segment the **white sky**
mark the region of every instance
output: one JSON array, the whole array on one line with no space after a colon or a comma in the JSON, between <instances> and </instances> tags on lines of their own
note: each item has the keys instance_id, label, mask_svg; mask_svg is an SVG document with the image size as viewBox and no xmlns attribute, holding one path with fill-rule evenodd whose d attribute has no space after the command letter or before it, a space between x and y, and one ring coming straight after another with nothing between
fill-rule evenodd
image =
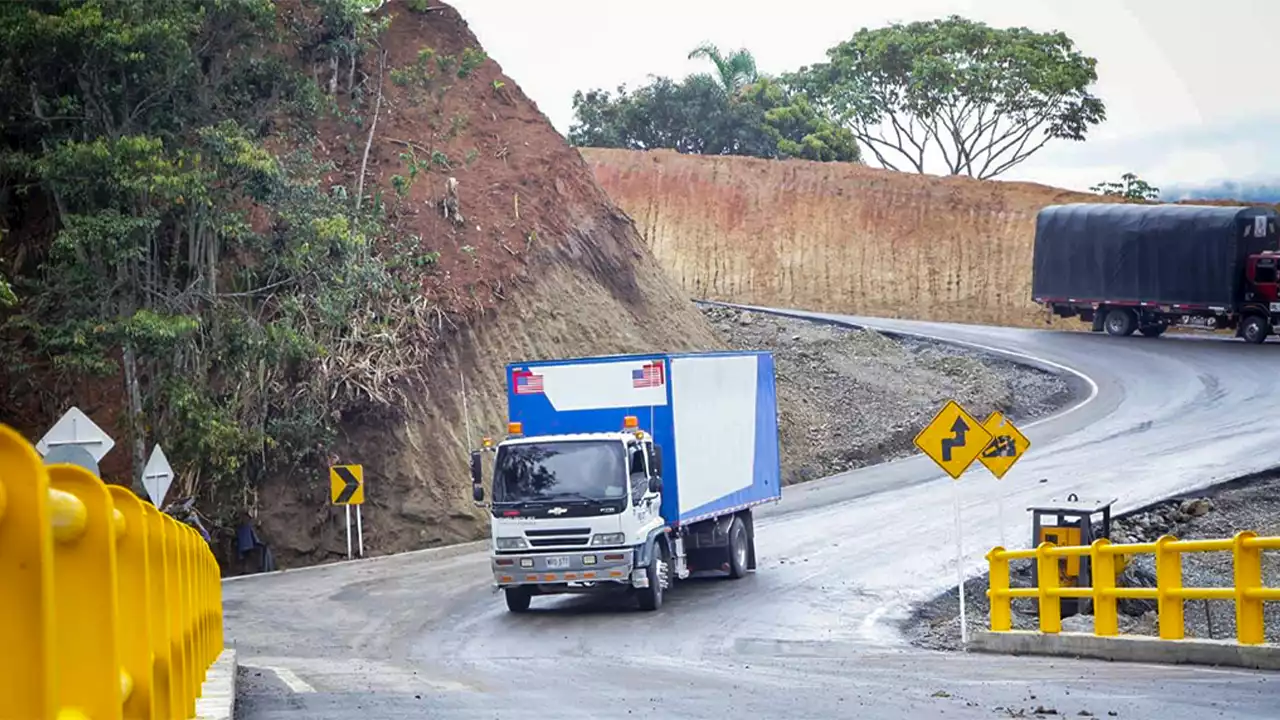
<instances>
[{"instance_id":1,"label":"white sky","mask_svg":"<svg viewBox=\"0 0 1280 720\"><path fill-rule=\"evenodd\" d=\"M460 11L488 52L539 106L561 133L568 133L574 90L645 84L649 73L680 78L708 67L686 58L690 49L707 40L726 50L749 47L763 72L778 73L825 59L825 50L860 28L958 14L999 27L1024 25L1040 31L1063 30L1082 51L1099 59L1099 81L1094 90L1107 103L1108 119L1083 143L1056 141L1002 178L1024 179L1080 189L1131 170L1157 186L1280 177L1280 3L1275 0L971 0L753 0L540 0L447 0Z\"/></svg>"}]
</instances>

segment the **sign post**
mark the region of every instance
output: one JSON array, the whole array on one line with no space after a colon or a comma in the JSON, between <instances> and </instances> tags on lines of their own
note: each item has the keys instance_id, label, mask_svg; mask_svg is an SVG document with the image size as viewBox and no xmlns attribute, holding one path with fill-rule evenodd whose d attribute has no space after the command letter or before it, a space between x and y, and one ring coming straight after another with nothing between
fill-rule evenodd
<instances>
[{"instance_id":1,"label":"sign post","mask_svg":"<svg viewBox=\"0 0 1280 720\"><path fill-rule=\"evenodd\" d=\"M991 441L978 459L999 481L1008 471L1030 447L1030 443L1023 433L998 411L993 411L984 422L983 427L993 436ZM997 493L998 509L998 520L1000 531L1000 546L1006 548L1003 505L1003 493Z\"/></svg>"},{"instance_id":2,"label":"sign post","mask_svg":"<svg viewBox=\"0 0 1280 720\"><path fill-rule=\"evenodd\" d=\"M949 400L926 427L914 439L915 445L956 481L992 441L992 436L988 430L953 400ZM953 495L956 532L956 561L962 645L967 645L967 623L964 587L963 546L960 491L958 484L953 484Z\"/></svg>"},{"instance_id":3,"label":"sign post","mask_svg":"<svg viewBox=\"0 0 1280 720\"><path fill-rule=\"evenodd\" d=\"M352 559L352 539L351 506L356 505L356 521L360 556L363 557L363 538L360 508L364 501L364 482L362 465L336 465L329 468L331 487L331 505L344 505L346 526L347 558Z\"/></svg>"}]
</instances>

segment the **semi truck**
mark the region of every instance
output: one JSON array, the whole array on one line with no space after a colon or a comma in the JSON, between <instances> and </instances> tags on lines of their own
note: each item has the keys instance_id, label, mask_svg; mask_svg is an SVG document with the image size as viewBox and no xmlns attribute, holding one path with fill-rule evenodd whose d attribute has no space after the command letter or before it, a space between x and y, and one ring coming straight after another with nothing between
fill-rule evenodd
<instances>
[{"instance_id":1,"label":"semi truck","mask_svg":"<svg viewBox=\"0 0 1280 720\"><path fill-rule=\"evenodd\" d=\"M1137 332L1146 337L1158 337L1173 326L1214 331L1232 330L1249 343L1263 343L1280 322L1280 300L1277 296L1277 268L1280 263L1277 241L1277 214L1272 208L1167 204L1082 203L1047 206L1038 213L1033 253L1032 297L1050 314L1092 323L1092 330L1125 337Z\"/></svg>"},{"instance_id":2,"label":"semi truck","mask_svg":"<svg viewBox=\"0 0 1280 720\"><path fill-rule=\"evenodd\" d=\"M611 591L633 595L641 610L656 611L675 582L705 571L736 579L757 568L753 508L782 498L774 361L769 352L714 352L593 357L508 364L508 435L496 444L488 438L469 455L474 500L491 513L491 564L494 586L503 592L509 612L527 612L534 596ZM484 466L491 465L491 500L485 501Z\"/></svg>"}]
</instances>

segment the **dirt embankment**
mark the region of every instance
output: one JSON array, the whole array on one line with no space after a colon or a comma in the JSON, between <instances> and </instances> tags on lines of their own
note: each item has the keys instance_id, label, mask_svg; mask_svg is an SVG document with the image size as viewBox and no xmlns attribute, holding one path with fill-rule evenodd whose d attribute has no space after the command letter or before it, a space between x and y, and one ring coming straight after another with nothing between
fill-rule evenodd
<instances>
[{"instance_id":1,"label":"dirt embankment","mask_svg":"<svg viewBox=\"0 0 1280 720\"><path fill-rule=\"evenodd\" d=\"M897 339L871 331L709 305L702 310L732 347L747 350L770 350L774 353L778 392L783 480L790 485L917 453L912 440L949 397L957 400L981 418L997 409L1018 423L1055 411L1071 399L1070 389L1063 377L956 346L915 339Z\"/></svg>"},{"instance_id":2,"label":"dirt embankment","mask_svg":"<svg viewBox=\"0 0 1280 720\"><path fill-rule=\"evenodd\" d=\"M437 270L424 285L430 296L453 298L453 310L471 309L469 323L445 330L424 393L396 424L351 424L339 454L344 461L363 463L368 486L364 522L366 552L381 554L477 538L487 531L487 517L472 505L465 457L483 433L498 434L505 422L505 364L511 361L586 354L718 348L723 345L649 254L630 220L603 194L583 160L492 58L482 61L471 74L432 98L404 79L426 53L463 59L482 48L457 12L436 2L430 13L413 12L398 1L379 11L394 16L383 43L388 53L384 82L385 103L371 146L367 179L393 197L393 175L408 176L406 152L433 169L411 186L402 201L411 213L403 228L440 253ZM283 478L262 491L258 522L280 565L302 565L334 557L345 551L342 513L328 506L328 478ZM326 138L329 148L356 148L338 157L340 168L357 170L366 136ZM448 178L455 178L458 221L445 217L452 202ZM466 437L463 390L472 433Z\"/></svg>"},{"instance_id":3,"label":"dirt embankment","mask_svg":"<svg viewBox=\"0 0 1280 720\"><path fill-rule=\"evenodd\" d=\"M888 317L1043 327L1045 318L1030 301L1032 245L1036 212L1050 203L1100 201L1100 196L1020 182L979 181L963 177L939 177L888 171L854 164L690 156L664 150L646 152L585 148L580 151L609 195L635 220L649 246L689 295L704 299Z\"/></svg>"}]
</instances>

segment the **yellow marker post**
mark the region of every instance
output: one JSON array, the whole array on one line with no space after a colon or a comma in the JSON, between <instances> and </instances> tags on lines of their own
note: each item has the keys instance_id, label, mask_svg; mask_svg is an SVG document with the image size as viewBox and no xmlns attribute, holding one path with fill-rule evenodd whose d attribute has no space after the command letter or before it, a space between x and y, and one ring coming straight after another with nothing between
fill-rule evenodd
<instances>
[{"instance_id":1,"label":"yellow marker post","mask_svg":"<svg viewBox=\"0 0 1280 720\"><path fill-rule=\"evenodd\" d=\"M118 577L117 581L119 617L119 650L122 669L131 679L131 691L124 700L124 717L129 718L143 718L151 716L153 709L153 663L151 657L152 648L147 526L141 501L127 488L112 485L107 488L117 512L123 520L122 531L116 534Z\"/></svg>"},{"instance_id":2,"label":"yellow marker post","mask_svg":"<svg viewBox=\"0 0 1280 720\"><path fill-rule=\"evenodd\" d=\"M53 560L53 535L49 512L49 482L46 469L35 449L11 428L0 424L0 597L0 616L6 619L0 626L0 676L9 690L1 701L6 718L52 718L56 715L58 678L54 647L55 635Z\"/></svg>"},{"instance_id":3,"label":"yellow marker post","mask_svg":"<svg viewBox=\"0 0 1280 720\"><path fill-rule=\"evenodd\" d=\"M148 559L148 588L151 635L151 651L153 659L153 697L154 718L172 718L176 707L177 692L173 686L172 624L171 612L166 595L168 583L169 557L173 547L166 540L165 517L152 504L144 502L142 506L147 529Z\"/></svg>"},{"instance_id":4,"label":"yellow marker post","mask_svg":"<svg viewBox=\"0 0 1280 720\"><path fill-rule=\"evenodd\" d=\"M56 650L60 672L59 701L61 709L76 708L89 718L118 719L122 717L122 679L119 664L119 625L114 506L110 495L101 480L84 468L69 464L56 464L47 467L50 480L54 537L54 603L57 626Z\"/></svg>"},{"instance_id":5,"label":"yellow marker post","mask_svg":"<svg viewBox=\"0 0 1280 720\"><path fill-rule=\"evenodd\" d=\"M361 506L364 502L364 478L362 465L338 465L329 467L332 504L345 506L345 514L347 537L347 558L352 559L351 506L356 505L356 522L359 547L359 555L363 558L363 540Z\"/></svg>"}]
</instances>

